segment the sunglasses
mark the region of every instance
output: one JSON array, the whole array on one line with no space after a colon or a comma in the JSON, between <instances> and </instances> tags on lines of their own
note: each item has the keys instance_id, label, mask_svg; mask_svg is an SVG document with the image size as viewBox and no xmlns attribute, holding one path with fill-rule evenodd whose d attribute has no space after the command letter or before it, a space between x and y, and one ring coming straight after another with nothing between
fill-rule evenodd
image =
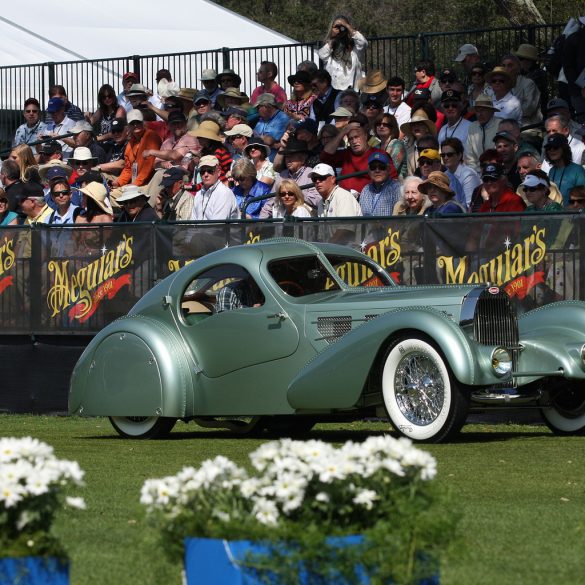
<instances>
[{"instance_id":1,"label":"sunglasses","mask_svg":"<svg viewBox=\"0 0 585 585\"><path fill-rule=\"evenodd\" d=\"M459 105L459 104L455 102L452 102L448 103L444 103L443 106L444 109L456 109Z\"/></svg>"},{"instance_id":2,"label":"sunglasses","mask_svg":"<svg viewBox=\"0 0 585 585\"><path fill-rule=\"evenodd\" d=\"M384 122L378 122L377 124L376 122L376 127L381 127L390 128L392 127L391 124Z\"/></svg>"},{"instance_id":3,"label":"sunglasses","mask_svg":"<svg viewBox=\"0 0 585 585\"><path fill-rule=\"evenodd\" d=\"M201 175L208 174L214 174L215 172L215 167L203 167L199 169L199 171Z\"/></svg>"},{"instance_id":4,"label":"sunglasses","mask_svg":"<svg viewBox=\"0 0 585 585\"><path fill-rule=\"evenodd\" d=\"M492 84L497 83L505 83L505 80L501 78L496 78L498 79L492 79Z\"/></svg>"},{"instance_id":5,"label":"sunglasses","mask_svg":"<svg viewBox=\"0 0 585 585\"><path fill-rule=\"evenodd\" d=\"M472 71L471 74L472 76L475 75L483 76L485 72L481 71L475 70L477 71Z\"/></svg>"},{"instance_id":6,"label":"sunglasses","mask_svg":"<svg viewBox=\"0 0 585 585\"><path fill-rule=\"evenodd\" d=\"M441 152L441 157L446 158L454 156L458 153L454 152Z\"/></svg>"},{"instance_id":7,"label":"sunglasses","mask_svg":"<svg viewBox=\"0 0 585 585\"><path fill-rule=\"evenodd\" d=\"M284 191L282 191L279 193L281 197L295 197L295 194L292 192Z\"/></svg>"},{"instance_id":8,"label":"sunglasses","mask_svg":"<svg viewBox=\"0 0 585 585\"><path fill-rule=\"evenodd\" d=\"M371 171L382 171L386 170L387 167L385 165L378 163L374 163L368 166Z\"/></svg>"},{"instance_id":9,"label":"sunglasses","mask_svg":"<svg viewBox=\"0 0 585 585\"><path fill-rule=\"evenodd\" d=\"M74 166L92 166L92 164L93 164L91 160L74 160L76 161L71 161Z\"/></svg>"},{"instance_id":10,"label":"sunglasses","mask_svg":"<svg viewBox=\"0 0 585 585\"><path fill-rule=\"evenodd\" d=\"M544 187L541 185L540 185L535 187L531 187L525 186L524 188L525 192L534 192Z\"/></svg>"},{"instance_id":11,"label":"sunglasses","mask_svg":"<svg viewBox=\"0 0 585 585\"><path fill-rule=\"evenodd\" d=\"M39 110L37 109L29 109L25 110L25 113L39 113Z\"/></svg>"},{"instance_id":12,"label":"sunglasses","mask_svg":"<svg viewBox=\"0 0 585 585\"><path fill-rule=\"evenodd\" d=\"M376 103L369 103L365 105L366 110L367 109L379 109L382 107Z\"/></svg>"},{"instance_id":13,"label":"sunglasses","mask_svg":"<svg viewBox=\"0 0 585 585\"><path fill-rule=\"evenodd\" d=\"M419 165L422 166L428 166L433 164L434 162L433 160L427 159L421 159L423 158L419 159Z\"/></svg>"},{"instance_id":14,"label":"sunglasses","mask_svg":"<svg viewBox=\"0 0 585 585\"><path fill-rule=\"evenodd\" d=\"M325 176L313 175L311 177L314 183L321 182L326 180L331 176L329 175Z\"/></svg>"},{"instance_id":15,"label":"sunglasses","mask_svg":"<svg viewBox=\"0 0 585 585\"><path fill-rule=\"evenodd\" d=\"M70 190L57 190L59 191L54 191L53 190L52 195L56 197L61 196L69 195L70 194Z\"/></svg>"}]
</instances>

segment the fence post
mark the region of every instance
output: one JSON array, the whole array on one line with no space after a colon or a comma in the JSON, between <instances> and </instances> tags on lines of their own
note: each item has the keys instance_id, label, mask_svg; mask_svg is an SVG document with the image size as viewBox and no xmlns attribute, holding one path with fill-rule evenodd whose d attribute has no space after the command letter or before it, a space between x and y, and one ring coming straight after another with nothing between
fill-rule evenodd
<instances>
[{"instance_id":1,"label":"fence post","mask_svg":"<svg viewBox=\"0 0 585 585\"><path fill-rule=\"evenodd\" d=\"M427 60L428 58L429 51L428 46L428 41L427 37L423 34L422 33L418 35L418 36L420 43L420 59L423 60Z\"/></svg>"},{"instance_id":2,"label":"fence post","mask_svg":"<svg viewBox=\"0 0 585 585\"><path fill-rule=\"evenodd\" d=\"M535 43L536 35L535 25L528 25L527 29L528 43L536 46L536 41Z\"/></svg>"},{"instance_id":3,"label":"fence post","mask_svg":"<svg viewBox=\"0 0 585 585\"><path fill-rule=\"evenodd\" d=\"M226 47L222 47L221 49L223 64L223 70L229 69L230 67L230 49Z\"/></svg>"},{"instance_id":4,"label":"fence post","mask_svg":"<svg viewBox=\"0 0 585 585\"><path fill-rule=\"evenodd\" d=\"M55 85L56 81L55 80L55 62L47 62L46 66L48 70L48 76L47 74L49 88L54 85Z\"/></svg>"},{"instance_id":5,"label":"fence post","mask_svg":"<svg viewBox=\"0 0 585 585\"><path fill-rule=\"evenodd\" d=\"M141 61L141 57L137 55L133 55L131 58L133 63L132 71L137 74L139 79L141 78L141 64L140 66Z\"/></svg>"}]
</instances>

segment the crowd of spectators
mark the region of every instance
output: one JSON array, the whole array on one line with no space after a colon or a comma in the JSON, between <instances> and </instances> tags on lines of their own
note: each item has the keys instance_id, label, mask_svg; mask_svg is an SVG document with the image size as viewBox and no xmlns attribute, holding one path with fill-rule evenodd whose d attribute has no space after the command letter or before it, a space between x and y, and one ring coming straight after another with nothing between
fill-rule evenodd
<instances>
[{"instance_id":1,"label":"crowd of spectators","mask_svg":"<svg viewBox=\"0 0 585 585\"><path fill-rule=\"evenodd\" d=\"M585 183L585 129L576 121L584 94L571 88L571 103L548 93L549 84L536 47L525 43L489 66L473 44L462 44L449 67L438 70L430 59L415 63L412 80L405 80L390 71L363 70L363 58L368 42L347 17L335 16L319 54L321 66L306 60L282 83L277 62L262 61L257 72L258 85L248 97L240 88L242 80L236 71L203 69L198 89L181 87L166 68L158 71L154 80L141 80L135 72L124 73L120 94L109 83L97 89L97 110L85 113L69 100L65 86L52 85L44 113L37 97L28 97L23 106L24 123L15 132L12 151L1 167L0 225L41 222L58 224L120 221L260 219L274 217L344 217L497 212L556 211L566 208L578 209ZM585 16L573 44L580 51L585 29Z\"/></svg>"}]
</instances>

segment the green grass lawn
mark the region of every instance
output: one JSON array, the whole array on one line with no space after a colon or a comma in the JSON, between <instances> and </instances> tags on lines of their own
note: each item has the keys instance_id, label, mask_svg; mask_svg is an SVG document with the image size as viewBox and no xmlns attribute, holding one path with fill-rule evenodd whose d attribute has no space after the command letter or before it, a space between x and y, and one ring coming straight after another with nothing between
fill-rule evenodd
<instances>
[{"instance_id":1,"label":"green grass lawn","mask_svg":"<svg viewBox=\"0 0 585 585\"><path fill-rule=\"evenodd\" d=\"M501 425L468 425L455 443L425 446L438 460L438 480L451 488L463 517L460 546L442 565L442 583L446 585L499 585L540 584L571 585L585 582L585 437L553 437L545 426ZM171 565L157 548L156 534L145 522L144 510L139 503L139 491L145 479L173 474L186 465L196 465L204 459L222 454L241 464L247 464L247 454L263 441L256 439L243 439L221 431L206 431L193 424L178 424L167 441L133 441L119 439L106 419L89 419L11 415L0 415L0 434L4 436L33 436L54 445L58 457L77 460L86 473L86 487L75 491L86 498L87 511L63 511L56 528L72 559L72 584L180 585L180 567ZM381 432L387 428L378 422L340 425L321 425L309 436L330 442L360 441L373 432Z\"/></svg>"}]
</instances>

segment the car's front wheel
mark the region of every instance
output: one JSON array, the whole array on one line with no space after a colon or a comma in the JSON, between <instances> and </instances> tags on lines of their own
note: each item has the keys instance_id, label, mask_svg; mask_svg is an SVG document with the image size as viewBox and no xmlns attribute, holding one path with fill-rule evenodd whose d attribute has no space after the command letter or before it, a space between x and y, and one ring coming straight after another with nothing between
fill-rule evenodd
<instances>
[{"instance_id":1,"label":"car's front wheel","mask_svg":"<svg viewBox=\"0 0 585 585\"><path fill-rule=\"evenodd\" d=\"M118 434L125 438L140 439L153 439L166 437L170 432L178 420L174 418L152 416L154 417L125 417L111 416L110 422Z\"/></svg>"},{"instance_id":2,"label":"car's front wheel","mask_svg":"<svg viewBox=\"0 0 585 585\"><path fill-rule=\"evenodd\" d=\"M465 422L468 410L468 401L461 391L448 366L445 359L430 341L421 337L397 339L388 350L384 360L381 381L384 404L392 425L403 435L416 441L439 442L447 439L459 431Z\"/></svg>"},{"instance_id":3,"label":"car's front wheel","mask_svg":"<svg viewBox=\"0 0 585 585\"><path fill-rule=\"evenodd\" d=\"M557 435L566 435L583 434L585 431L585 385L579 385L575 383L568 383L556 393L555 393L549 406L542 408L541 412L548 427Z\"/></svg>"}]
</instances>

